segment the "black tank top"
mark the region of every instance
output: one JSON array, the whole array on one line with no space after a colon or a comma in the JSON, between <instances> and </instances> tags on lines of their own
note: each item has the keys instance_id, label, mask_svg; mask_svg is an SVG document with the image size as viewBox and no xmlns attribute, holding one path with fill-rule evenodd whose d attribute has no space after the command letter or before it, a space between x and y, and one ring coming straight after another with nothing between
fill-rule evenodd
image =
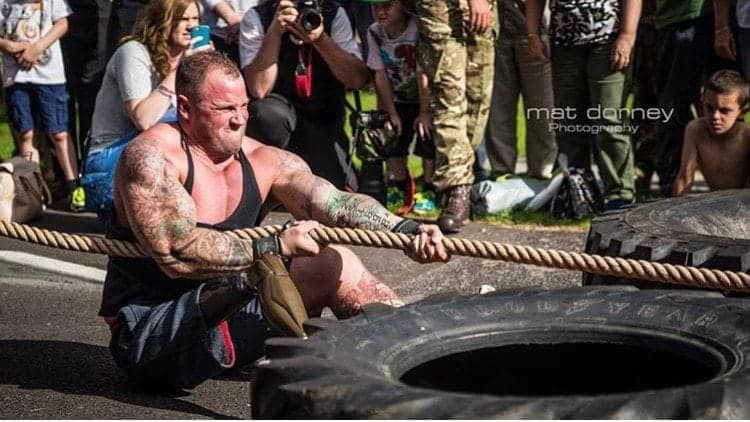
<instances>
[{"instance_id":1,"label":"black tank top","mask_svg":"<svg viewBox=\"0 0 750 422\"><path fill-rule=\"evenodd\" d=\"M182 278L173 279L166 275L152 258L137 258L109 257L99 316L108 317L115 316L120 308L129 304L137 304L149 306L176 299L183 294L196 288L207 281ZM237 157L241 164L243 175L243 190L241 199L235 211L224 221L213 225L197 222L197 226L223 231L257 226L262 204L260 193L252 167L242 150ZM112 228L107 232L107 237L116 239L134 241L135 237L130 229L120 225L115 214ZM182 146L187 156L188 172L183 187L191 194L194 182L194 165L191 152L183 136Z\"/></svg>"},{"instance_id":2,"label":"black tank top","mask_svg":"<svg viewBox=\"0 0 750 422\"><path fill-rule=\"evenodd\" d=\"M243 188L241 200L233 213L226 219L222 222L212 225L199 222L196 224L200 227L209 228L222 231L251 227L257 225L262 205L261 201L261 197L254 174L252 167L244 153L241 151L236 155L242 167L243 177ZM183 138L182 144L187 156L188 168L188 172L183 186L191 195L194 181L194 166L191 152ZM252 222L252 225L247 225L248 221Z\"/></svg>"}]
</instances>

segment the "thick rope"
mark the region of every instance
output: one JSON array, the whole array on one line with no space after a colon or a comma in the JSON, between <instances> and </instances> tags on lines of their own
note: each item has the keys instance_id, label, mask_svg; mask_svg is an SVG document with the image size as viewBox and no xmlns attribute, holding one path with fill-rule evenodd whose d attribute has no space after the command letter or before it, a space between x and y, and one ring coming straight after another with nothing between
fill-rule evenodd
<instances>
[{"instance_id":1,"label":"thick rope","mask_svg":"<svg viewBox=\"0 0 750 422\"><path fill-rule=\"evenodd\" d=\"M452 254L563 269L582 271L594 274L652 281L697 288L750 293L750 275L745 273L637 260L500 243L446 237L443 241L446 250ZM144 257L149 256L140 245L132 242L64 233L0 220L0 235L42 245L74 251L126 257ZM406 250L410 244L412 238L404 234L360 229L338 228L319 226L310 232L311 237L320 244L341 244ZM273 225L227 232L244 240L251 240L277 233L281 230L281 226Z\"/></svg>"}]
</instances>

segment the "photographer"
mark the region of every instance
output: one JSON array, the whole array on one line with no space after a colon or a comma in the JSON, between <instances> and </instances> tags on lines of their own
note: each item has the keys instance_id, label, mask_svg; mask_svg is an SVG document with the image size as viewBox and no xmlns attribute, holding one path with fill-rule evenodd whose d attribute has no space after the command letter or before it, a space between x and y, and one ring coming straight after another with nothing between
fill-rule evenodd
<instances>
[{"instance_id":1,"label":"photographer","mask_svg":"<svg viewBox=\"0 0 750 422\"><path fill-rule=\"evenodd\" d=\"M353 184L353 176L348 160L349 141L343 130L345 113L345 88L362 88L368 80L368 73L352 34L351 24L343 8L332 0L301 0L295 3L289 0L271 0L246 12L240 28L240 60L250 96L256 100L250 107L252 117L248 125L248 134L265 143L286 148L300 155L310 166L314 173L328 180L340 188Z\"/></svg>"}]
</instances>

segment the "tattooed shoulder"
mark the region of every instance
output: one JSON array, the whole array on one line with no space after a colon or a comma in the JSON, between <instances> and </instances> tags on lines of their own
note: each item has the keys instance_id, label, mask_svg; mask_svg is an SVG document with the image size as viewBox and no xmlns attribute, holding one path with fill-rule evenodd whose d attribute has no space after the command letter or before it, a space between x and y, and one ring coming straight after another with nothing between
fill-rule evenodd
<instances>
[{"instance_id":1,"label":"tattooed shoulder","mask_svg":"<svg viewBox=\"0 0 750 422\"><path fill-rule=\"evenodd\" d=\"M187 237L196 224L196 215L195 204L172 170L166 155L153 141L146 140L128 146L121 159L120 167L122 175L118 175L118 186L121 190L123 205L132 229L139 239L150 245L161 245L165 252L170 242L178 244Z\"/></svg>"},{"instance_id":2,"label":"tattooed shoulder","mask_svg":"<svg viewBox=\"0 0 750 422\"><path fill-rule=\"evenodd\" d=\"M166 155L158 148L156 140L142 139L137 139L127 146L123 152L120 159L118 168L120 173L124 176L122 179L128 181L141 181L149 179L154 176L153 171L163 173L167 164Z\"/></svg>"},{"instance_id":3,"label":"tattooed shoulder","mask_svg":"<svg viewBox=\"0 0 750 422\"><path fill-rule=\"evenodd\" d=\"M277 164L281 170L296 171L302 171L311 172L310 168L304 160L297 155L293 153L283 150L277 148Z\"/></svg>"},{"instance_id":4,"label":"tattooed shoulder","mask_svg":"<svg viewBox=\"0 0 750 422\"><path fill-rule=\"evenodd\" d=\"M313 175L308 165L298 156L290 152L274 149L276 161L272 163L276 166L277 172L273 182L272 194L275 199L281 203L298 219L306 219L313 218L313 197L311 196L317 177Z\"/></svg>"}]
</instances>

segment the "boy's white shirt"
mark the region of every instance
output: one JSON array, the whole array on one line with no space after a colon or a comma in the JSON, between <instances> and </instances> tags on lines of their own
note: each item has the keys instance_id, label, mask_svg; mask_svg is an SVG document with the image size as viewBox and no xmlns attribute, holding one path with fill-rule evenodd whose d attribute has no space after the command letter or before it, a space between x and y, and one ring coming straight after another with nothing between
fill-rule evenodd
<instances>
[{"instance_id":1,"label":"boy's white shirt","mask_svg":"<svg viewBox=\"0 0 750 422\"><path fill-rule=\"evenodd\" d=\"M390 82L395 102L418 103L419 99L417 84L417 74L422 71L416 59L416 47L418 39L418 29L416 19L409 18L405 30L395 38L389 38L383 25L377 22L373 23L368 29L367 36L369 49L366 64L372 70L384 70ZM409 60L404 57L397 57L396 49L405 47L409 46L408 54L410 55ZM376 41L373 34L377 35L381 39L380 44ZM408 68L407 62L413 63L413 68ZM384 57L388 60L388 64L384 62Z\"/></svg>"},{"instance_id":2,"label":"boy's white shirt","mask_svg":"<svg viewBox=\"0 0 750 422\"><path fill-rule=\"evenodd\" d=\"M50 56L49 61L43 64L37 64L27 71L19 68L13 56L7 53L3 53L3 86L7 87L16 83L30 83L46 85L57 84L62 84L66 82L61 48L59 40L55 40L48 49ZM41 0L43 12L41 26L41 36L46 35L51 29L55 21L69 16L72 11L65 0ZM22 1L6 0L0 0L0 30L5 38L6 19L13 5L22 4Z\"/></svg>"}]
</instances>

